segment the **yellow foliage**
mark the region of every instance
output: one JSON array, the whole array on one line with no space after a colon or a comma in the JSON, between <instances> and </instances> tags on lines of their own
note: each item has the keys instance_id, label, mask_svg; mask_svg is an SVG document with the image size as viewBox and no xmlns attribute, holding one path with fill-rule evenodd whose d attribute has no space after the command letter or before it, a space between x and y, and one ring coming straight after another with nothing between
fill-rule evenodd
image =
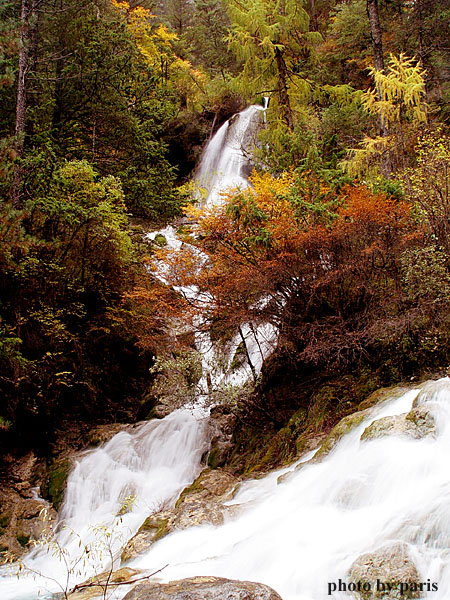
<instances>
[{"instance_id":1,"label":"yellow foliage","mask_svg":"<svg viewBox=\"0 0 450 600\"><path fill-rule=\"evenodd\" d=\"M150 10L142 7L131 8L129 2L111 0L113 5L120 11L126 20L127 25L137 44L139 50L145 61L157 74L160 82L165 84L171 81L186 107L188 102L195 104L199 99L199 95L204 94L205 74L201 71L193 68L189 61L180 59L175 53L173 44L179 37L162 24L158 24L154 22L155 17Z\"/></svg>"},{"instance_id":2,"label":"yellow foliage","mask_svg":"<svg viewBox=\"0 0 450 600\"><path fill-rule=\"evenodd\" d=\"M370 73L374 80L375 87L362 95L362 103L367 111L380 119L389 135L374 137L365 137L359 148L349 150L349 158L341 163L341 167L352 176L358 176L369 172L383 156L385 164L393 171L404 168L407 149L408 139L416 137L420 126L427 122L427 105L425 101L425 72L416 61L401 53L399 57L390 54L387 72L378 71L372 67Z\"/></svg>"}]
</instances>

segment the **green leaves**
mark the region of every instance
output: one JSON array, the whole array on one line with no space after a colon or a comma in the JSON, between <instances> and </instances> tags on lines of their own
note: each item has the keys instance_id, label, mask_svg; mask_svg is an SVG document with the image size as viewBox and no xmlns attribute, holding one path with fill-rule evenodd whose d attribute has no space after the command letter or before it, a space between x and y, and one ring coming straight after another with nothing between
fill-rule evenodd
<instances>
[{"instance_id":1,"label":"green leaves","mask_svg":"<svg viewBox=\"0 0 450 600\"><path fill-rule=\"evenodd\" d=\"M232 24L228 39L230 46L244 63L244 69L236 81L245 95L258 95L268 90L275 93L277 109L291 129L293 128L291 105L295 101L304 101L305 88L301 85L303 79L299 65L302 59L313 51L314 46L322 39L318 32L309 32L309 17L303 6L303 2L293 2L289 0L259 0L243 5L237 0L228 0L227 5Z\"/></svg>"}]
</instances>

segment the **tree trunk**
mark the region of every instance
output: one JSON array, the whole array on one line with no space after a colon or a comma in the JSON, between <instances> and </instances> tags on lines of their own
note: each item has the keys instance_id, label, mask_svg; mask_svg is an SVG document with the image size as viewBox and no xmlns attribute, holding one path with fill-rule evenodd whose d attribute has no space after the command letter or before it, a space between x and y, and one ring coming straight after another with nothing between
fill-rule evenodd
<instances>
[{"instance_id":1,"label":"tree trunk","mask_svg":"<svg viewBox=\"0 0 450 600\"><path fill-rule=\"evenodd\" d=\"M275 53L278 72L280 105L283 112L284 119L289 129L293 132L293 119L287 87L287 77L286 66L283 57L279 48L276 48Z\"/></svg>"},{"instance_id":2,"label":"tree trunk","mask_svg":"<svg viewBox=\"0 0 450 600\"><path fill-rule=\"evenodd\" d=\"M367 11L369 19L374 58L374 66L377 71L384 71L385 66L384 64L382 35L382 31L380 23L378 7L378 0L367 0ZM385 150L382 157L382 167L383 175L387 178L389 178L392 168L389 150ZM382 137L388 137L388 130L382 117L380 115L379 120L379 128ZM379 89L377 89L377 95L379 100L381 100L381 94Z\"/></svg>"},{"instance_id":3,"label":"tree trunk","mask_svg":"<svg viewBox=\"0 0 450 600\"><path fill-rule=\"evenodd\" d=\"M23 155L26 123L27 93L27 75L29 67L30 35L31 0L22 0L21 9L21 45L19 55L19 66L16 109L15 140L15 147L17 156L20 161ZM16 164L14 170L14 176L12 200L14 208L18 209L22 208L21 187L23 179L23 170L21 164Z\"/></svg>"},{"instance_id":4,"label":"tree trunk","mask_svg":"<svg viewBox=\"0 0 450 600\"><path fill-rule=\"evenodd\" d=\"M369 19L371 32L371 36L374 55L374 66L377 71L384 71L384 64L382 40L382 33L379 16L378 5L378 0L367 0L367 11Z\"/></svg>"},{"instance_id":5,"label":"tree trunk","mask_svg":"<svg viewBox=\"0 0 450 600\"><path fill-rule=\"evenodd\" d=\"M54 100L54 108L52 118L52 132L55 137L58 137L61 126L61 123L63 111L64 93L62 72L64 67L64 43L63 32L58 37L57 49L58 55L55 66L55 77ZM59 9L62 13L63 7L63 2L60 0L59 5Z\"/></svg>"},{"instance_id":6,"label":"tree trunk","mask_svg":"<svg viewBox=\"0 0 450 600\"><path fill-rule=\"evenodd\" d=\"M37 0L32 0L31 11L31 17L29 41L29 59L28 74L35 75L37 70L38 56L39 32L39 14L37 10ZM38 101L36 81L34 79L30 79L28 83L27 104L27 108L33 109L34 107L38 106ZM26 132L25 138L34 135L34 124L33 120L30 120L25 122Z\"/></svg>"},{"instance_id":7,"label":"tree trunk","mask_svg":"<svg viewBox=\"0 0 450 600\"><path fill-rule=\"evenodd\" d=\"M317 12L316 7L316 0L311 0L310 3L311 7L310 18L310 30L315 32L319 31L318 20Z\"/></svg>"}]
</instances>

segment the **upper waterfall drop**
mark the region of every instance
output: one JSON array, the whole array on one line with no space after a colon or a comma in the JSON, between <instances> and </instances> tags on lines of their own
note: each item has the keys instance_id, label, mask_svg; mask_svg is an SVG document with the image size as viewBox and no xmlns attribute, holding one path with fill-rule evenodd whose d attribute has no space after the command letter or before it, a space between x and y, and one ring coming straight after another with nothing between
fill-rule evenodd
<instances>
[{"instance_id":1,"label":"upper waterfall drop","mask_svg":"<svg viewBox=\"0 0 450 600\"><path fill-rule=\"evenodd\" d=\"M244 188L248 186L248 178L251 172L252 166L253 150L257 142L256 138L257 132L261 125L261 115L264 114L265 108L259 105L253 105L235 115L223 124L209 142L206 147L195 178L196 183L201 190L206 190L206 199L202 198L200 193L199 197L208 206L212 206L221 202L221 193L232 188Z\"/></svg>"}]
</instances>

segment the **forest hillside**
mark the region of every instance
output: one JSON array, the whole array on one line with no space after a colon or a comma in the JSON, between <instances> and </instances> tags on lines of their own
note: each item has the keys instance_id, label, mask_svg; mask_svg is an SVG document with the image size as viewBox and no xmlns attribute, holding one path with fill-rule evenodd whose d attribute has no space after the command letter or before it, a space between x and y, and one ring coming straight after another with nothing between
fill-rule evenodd
<instances>
[{"instance_id":1,"label":"forest hillside","mask_svg":"<svg viewBox=\"0 0 450 600\"><path fill-rule=\"evenodd\" d=\"M12 460L32 451L46 460L65 442L83 448L86 432L97 424L138 421L153 416L155 405L191 398L203 373L194 340L200 308L171 287L193 285L214 301L200 323L216 341L225 341L246 323L271 324L279 333L277 349L244 387L213 390L233 419L233 442L229 453L211 466L228 465L236 472L266 469L296 456L304 441L303 434L326 431L378 387L446 371L450 361L450 5L448 0L202 0L3 0L0 7L0 442L5 478ZM263 105L270 101L253 143L251 187L225 193L219 206L204 207L191 181L203 148L225 121L249 105ZM161 228L173 222L185 241L184 250L172 257L163 236L145 243L144 233ZM155 274L155 263L167 260L166 285ZM249 361L243 342L235 361Z\"/></svg>"}]
</instances>

